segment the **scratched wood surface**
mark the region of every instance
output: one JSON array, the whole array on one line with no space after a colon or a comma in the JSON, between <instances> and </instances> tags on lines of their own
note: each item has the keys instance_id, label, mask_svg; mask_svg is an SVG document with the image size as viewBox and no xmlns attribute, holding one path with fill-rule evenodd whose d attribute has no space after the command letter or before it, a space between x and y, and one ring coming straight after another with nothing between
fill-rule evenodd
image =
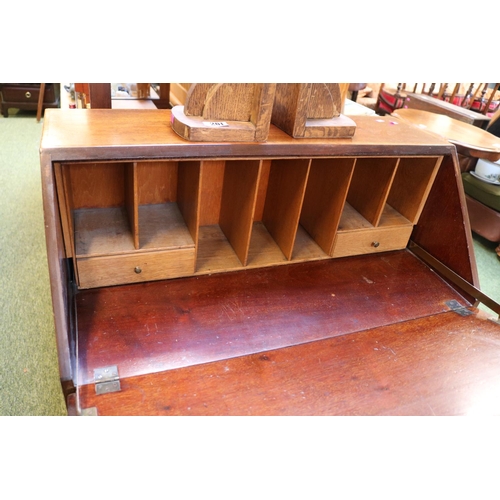
<instances>
[{"instance_id":1,"label":"scratched wood surface","mask_svg":"<svg viewBox=\"0 0 500 500\"><path fill-rule=\"evenodd\" d=\"M445 302L454 299L466 304L461 297L407 250L382 255L370 255L333 260L326 260L183 279L80 291L76 298L79 355L78 384L92 383L94 368L117 364L123 378L235 357L341 335L379 326L401 322L450 310Z\"/></svg>"},{"instance_id":2,"label":"scratched wood surface","mask_svg":"<svg viewBox=\"0 0 500 500\"><path fill-rule=\"evenodd\" d=\"M276 350L169 371L150 376L140 376L122 380L122 392L97 396L93 386L85 386L79 389L81 408L96 407L99 415L136 415L140 414L163 415L500 415L500 337L498 324L475 315L462 317L453 311L398 324Z\"/></svg>"}]
</instances>

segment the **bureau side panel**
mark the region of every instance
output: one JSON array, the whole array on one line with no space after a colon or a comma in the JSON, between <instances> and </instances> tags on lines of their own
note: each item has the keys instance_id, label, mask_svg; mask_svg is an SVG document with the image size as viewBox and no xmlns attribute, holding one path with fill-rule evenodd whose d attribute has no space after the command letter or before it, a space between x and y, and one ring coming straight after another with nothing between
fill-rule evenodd
<instances>
[{"instance_id":1,"label":"bureau side panel","mask_svg":"<svg viewBox=\"0 0 500 500\"><path fill-rule=\"evenodd\" d=\"M463 188L461 181L458 163L455 154L444 157L418 223L413 232L411 239L444 264L470 283L476 286L478 285L478 277L471 232Z\"/></svg>"},{"instance_id":2,"label":"bureau side panel","mask_svg":"<svg viewBox=\"0 0 500 500\"><path fill-rule=\"evenodd\" d=\"M70 321L69 284L67 267L65 255L60 214L58 206L54 173L50 155L42 152L41 157L42 192L48 264L52 299L55 329L59 360L60 377L62 381L70 381L72 377L71 357L69 336L71 331Z\"/></svg>"}]
</instances>

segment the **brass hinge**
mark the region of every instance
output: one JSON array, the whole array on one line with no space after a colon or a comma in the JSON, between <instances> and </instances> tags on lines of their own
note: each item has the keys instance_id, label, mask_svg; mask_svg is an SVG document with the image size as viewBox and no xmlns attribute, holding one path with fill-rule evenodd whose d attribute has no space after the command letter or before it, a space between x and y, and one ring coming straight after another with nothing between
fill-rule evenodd
<instances>
[{"instance_id":1,"label":"brass hinge","mask_svg":"<svg viewBox=\"0 0 500 500\"><path fill-rule=\"evenodd\" d=\"M117 365L107 366L109 367L98 368L94 370L94 378L96 394L104 394L108 393L117 392L121 390L121 388Z\"/></svg>"},{"instance_id":2,"label":"brass hinge","mask_svg":"<svg viewBox=\"0 0 500 500\"><path fill-rule=\"evenodd\" d=\"M451 300L446 302L446 305L454 312L462 316L468 316L473 314L473 312L466 307L461 305L457 300Z\"/></svg>"}]
</instances>

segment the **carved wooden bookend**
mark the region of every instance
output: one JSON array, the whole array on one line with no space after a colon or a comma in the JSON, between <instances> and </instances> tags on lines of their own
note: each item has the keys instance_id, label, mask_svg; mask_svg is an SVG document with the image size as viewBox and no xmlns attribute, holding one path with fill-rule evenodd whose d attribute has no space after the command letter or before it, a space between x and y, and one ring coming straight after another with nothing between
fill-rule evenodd
<instances>
[{"instance_id":1,"label":"carved wooden bookend","mask_svg":"<svg viewBox=\"0 0 500 500\"><path fill-rule=\"evenodd\" d=\"M266 142L268 135L276 84L250 83L195 83L189 89L184 106L176 106L172 108L172 129L182 137L191 141L229 142L236 141L249 141Z\"/></svg>"},{"instance_id":2,"label":"carved wooden bookend","mask_svg":"<svg viewBox=\"0 0 500 500\"><path fill-rule=\"evenodd\" d=\"M341 114L342 101L339 83L282 83L276 85L275 98L271 122L294 138L342 138L351 137L355 134L356 125L353 120Z\"/></svg>"}]
</instances>

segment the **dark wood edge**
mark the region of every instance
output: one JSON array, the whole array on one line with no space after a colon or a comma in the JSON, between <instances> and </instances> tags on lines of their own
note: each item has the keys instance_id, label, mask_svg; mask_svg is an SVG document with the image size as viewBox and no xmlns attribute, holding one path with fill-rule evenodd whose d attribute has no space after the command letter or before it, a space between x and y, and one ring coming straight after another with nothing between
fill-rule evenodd
<instances>
[{"instance_id":1,"label":"dark wood edge","mask_svg":"<svg viewBox=\"0 0 500 500\"><path fill-rule=\"evenodd\" d=\"M60 377L63 382L72 380L73 373L71 363L70 344L68 336L69 330L69 303L67 271L62 234L62 230L59 211L57 207L57 199L55 187L55 180L51 156L45 152L41 152L42 193L47 253L54 322L58 352Z\"/></svg>"},{"instance_id":2,"label":"dark wood edge","mask_svg":"<svg viewBox=\"0 0 500 500\"><path fill-rule=\"evenodd\" d=\"M205 143L203 153L194 155L190 147L192 143L185 145L120 146L119 150L113 147L98 147L92 148L93 154L83 148L47 148L43 150L52 156L53 161L134 161L167 159L175 161L184 159L201 160L248 159L291 159L300 157L315 158L358 157L382 156L386 157L409 156L438 156L451 154L455 149L454 145L425 146L363 145L343 145L305 144L299 145L295 148L289 144L275 145L271 149L256 143L230 143L221 144L217 143ZM390 149L390 154L379 152L385 146ZM293 154L296 148L298 153Z\"/></svg>"}]
</instances>

